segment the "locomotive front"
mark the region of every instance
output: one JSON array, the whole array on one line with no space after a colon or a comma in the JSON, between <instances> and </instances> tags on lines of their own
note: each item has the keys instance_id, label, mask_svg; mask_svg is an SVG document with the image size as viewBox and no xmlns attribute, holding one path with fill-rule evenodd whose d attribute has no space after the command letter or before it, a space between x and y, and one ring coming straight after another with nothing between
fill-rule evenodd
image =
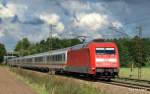
<instances>
[{"instance_id":1,"label":"locomotive front","mask_svg":"<svg viewBox=\"0 0 150 94\"><path fill-rule=\"evenodd\" d=\"M98 77L107 78L113 78L118 75L119 69L119 58L118 49L115 43L108 42L104 42L94 43L95 42L89 44L89 45L91 60L90 58L91 62L91 67L89 71L90 74L93 74Z\"/></svg>"}]
</instances>

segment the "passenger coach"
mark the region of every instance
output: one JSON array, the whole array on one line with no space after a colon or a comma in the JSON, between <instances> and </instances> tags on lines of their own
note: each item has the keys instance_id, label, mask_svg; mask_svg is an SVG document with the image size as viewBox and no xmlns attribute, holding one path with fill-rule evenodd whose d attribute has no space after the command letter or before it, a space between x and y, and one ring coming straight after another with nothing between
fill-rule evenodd
<instances>
[{"instance_id":1,"label":"passenger coach","mask_svg":"<svg viewBox=\"0 0 150 94\"><path fill-rule=\"evenodd\" d=\"M119 69L119 58L118 49L115 43L111 42L107 42L91 41L92 42L77 45L63 49L56 50L49 52L32 55L23 57L16 58L9 60L8 64L12 66L29 67L48 68L49 68L49 70L58 72L62 72L67 73L65 72L76 74L83 74L88 75L93 77L104 78L113 78L118 75Z\"/></svg>"}]
</instances>

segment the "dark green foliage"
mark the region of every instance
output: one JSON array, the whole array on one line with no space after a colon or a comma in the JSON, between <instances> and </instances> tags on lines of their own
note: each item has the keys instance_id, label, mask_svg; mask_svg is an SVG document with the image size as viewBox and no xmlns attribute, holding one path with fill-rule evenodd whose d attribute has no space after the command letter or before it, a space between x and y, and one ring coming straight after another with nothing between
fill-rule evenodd
<instances>
[{"instance_id":1,"label":"dark green foliage","mask_svg":"<svg viewBox=\"0 0 150 94\"><path fill-rule=\"evenodd\" d=\"M129 46L130 42L129 44L129 39L118 39L120 40L115 40L115 41L118 46L119 51L119 55L121 63L121 66L129 66L131 64L132 58L130 55L129 50Z\"/></svg>"},{"instance_id":2,"label":"dark green foliage","mask_svg":"<svg viewBox=\"0 0 150 94\"><path fill-rule=\"evenodd\" d=\"M29 55L30 54L30 50L29 49L31 45L30 41L26 38L24 38L18 42L15 48L15 51L20 53L18 54L21 56Z\"/></svg>"},{"instance_id":3,"label":"dark green foliage","mask_svg":"<svg viewBox=\"0 0 150 94\"><path fill-rule=\"evenodd\" d=\"M40 42L36 43L35 44L30 42L27 38L25 38L21 40L17 43L15 50L17 52L21 55L19 56L24 56L37 53L47 52L47 51L59 49L69 47L74 45L79 44L81 43L79 39L65 39L53 38L51 39L47 38L47 40L41 40Z\"/></svg>"},{"instance_id":4,"label":"dark green foliage","mask_svg":"<svg viewBox=\"0 0 150 94\"><path fill-rule=\"evenodd\" d=\"M131 39L125 38L121 39L107 40L110 41L114 41L117 45L119 49L120 62L121 66L125 67L129 67L133 62L135 64L133 65L140 66L150 65L149 63L150 61L150 39L148 38L140 39L140 38L136 36L137 37L135 37Z\"/></svg>"},{"instance_id":5,"label":"dark green foliage","mask_svg":"<svg viewBox=\"0 0 150 94\"><path fill-rule=\"evenodd\" d=\"M0 63L2 63L4 58L5 53L6 55L6 50L4 44L1 44L0 42Z\"/></svg>"},{"instance_id":6,"label":"dark green foliage","mask_svg":"<svg viewBox=\"0 0 150 94\"><path fill-rule=\"evenodd\" d=\"M146 62L145 59L146 61L146 57L144 55L144 51L143 40L141 39L137 36L131 40L130 49L131 56L132 56L135 63L135 65L139 66L138 67L146 65L143 63Z\"/></svg>"}]
</instances>

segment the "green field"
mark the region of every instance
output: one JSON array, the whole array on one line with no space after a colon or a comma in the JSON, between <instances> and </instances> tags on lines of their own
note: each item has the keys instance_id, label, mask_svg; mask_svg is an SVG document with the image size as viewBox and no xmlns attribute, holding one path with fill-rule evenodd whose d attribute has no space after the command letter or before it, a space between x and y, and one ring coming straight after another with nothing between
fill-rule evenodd
<instances>
[{"instance_id":1,"label":"green field","mask_svg":"<svg viewBox=\"0 0 150 94\"><path fill-rule=\"evenodd\" d=\"M129 78L138 79L138 68L134 68L132 73L130 70L130 68L121 68L120 71L119 76L121 77L125 77ZM150 80L150 67L144 67L146 68L142 68L142 77L139 79L144 80Z\"/></svg>"}]
</instances>

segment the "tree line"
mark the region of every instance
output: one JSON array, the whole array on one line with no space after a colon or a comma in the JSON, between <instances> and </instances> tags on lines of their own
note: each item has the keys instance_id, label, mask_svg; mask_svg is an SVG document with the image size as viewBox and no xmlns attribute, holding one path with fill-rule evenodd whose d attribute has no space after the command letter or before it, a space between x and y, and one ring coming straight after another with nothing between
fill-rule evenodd
<instances>
[{"instance_id":1,"label":"tree line","mask_svg":"<svg viewBox=\"0 0 150 94\"><path fill-rule=\"evenodd\" d=\"M121 66L126 66L124 67L131 66L131 64L133 64L137 66L150 66L150 38L145 38L141 39L137 36L133 37L135 38L129 38L111 39L104 40L106 41L115 42L117 45L119 50L120 62ZM51 50L59 49L69 47L78 44L79 44L82 42L78 39L63 39L55 38L44 40L39 41L41 42L35 43L31 43L26 37L18 42L14 51L19 53L20 56L23 56L38 53L45 52Z\"/></svg>"},{"instance_id":2,"label":"tree line","mask_svg":"<svg viewBox=\"0 0 150 94\"><path fill-rule=\"evenodd\" d=\"M138 67L145 66L150 66L150 38L143 38L141 39L140 37L136 36L133 38L122 38L118 39L108 40L106 41L114 41L117 45L119 50L120 62L121 66L126 66L124 67L131 66L132 64Z\"/></svg>"},{"instance_id":3,"label":"tree line","mask_svg":"<svg viewBox=\"0 0 150 94\"><path fill-rule=\"evenodd\" d=\"M18 53L20 56L24 56L38 53L46 52L52 50L60 49L72 46L78 44L79 44L82 42L78 39L66 39L52 38L53 39L48 38L45 40L41 40L40 42L34 43L30 42L27 38L23 38L22 40L18 41L18 43L17 43L15 48L14 51Z\"/></svg>"},{"instance_id":4,"label":"tree line","mask_svg":"<svg viewBox=\"0 0 150 94\"><path fill-rule=\"evenodd\" d=\"M0 43L0 63L2 63L4 59L4 55L6 54L6 50L4 44Z\"/></svg>"}]
</instances>

